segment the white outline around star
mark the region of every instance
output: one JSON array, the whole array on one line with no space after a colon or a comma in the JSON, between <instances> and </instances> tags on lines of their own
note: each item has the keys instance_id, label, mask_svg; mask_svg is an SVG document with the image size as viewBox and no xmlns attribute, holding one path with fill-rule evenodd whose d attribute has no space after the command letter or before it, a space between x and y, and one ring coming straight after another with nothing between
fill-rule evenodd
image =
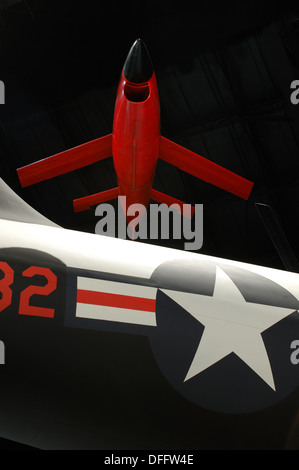
<instances>
[{"instance_id":1,"label":"white outline around star","mask_svg":"<svg viewBox=\"0 0 299 470\"><path fill-rule=\"evenodd\" d=\"M184 382L189 380L233 352L275 391L276 390L270 362L261 334L266 330L297 310L247 302L232 280L221 268L217 266L215 284L213 296L202 295L162 289L163 292L188 312L205 327L202 337L189 369L185 377Z\"/></svg>"}]
</instances>

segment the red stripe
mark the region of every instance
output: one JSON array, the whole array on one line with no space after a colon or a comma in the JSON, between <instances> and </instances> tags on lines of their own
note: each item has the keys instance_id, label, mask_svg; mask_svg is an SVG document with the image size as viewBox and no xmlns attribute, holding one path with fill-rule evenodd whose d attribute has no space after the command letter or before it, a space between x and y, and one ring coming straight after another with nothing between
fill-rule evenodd
<instances>
[{"instance_id":1,"label":"red stripe","mask_svg":"<svg viewBox=\"0 0 299 470\"><path fill-rule=\"evenodd\" d=\"M156 303L155 299L149 299L118 294L114 294L99 292L77 289L77 302L81 303L97 305L115 307L127 309L139 310L144 311L155 312L155 307Z\"/></svg>"}]
</instances>

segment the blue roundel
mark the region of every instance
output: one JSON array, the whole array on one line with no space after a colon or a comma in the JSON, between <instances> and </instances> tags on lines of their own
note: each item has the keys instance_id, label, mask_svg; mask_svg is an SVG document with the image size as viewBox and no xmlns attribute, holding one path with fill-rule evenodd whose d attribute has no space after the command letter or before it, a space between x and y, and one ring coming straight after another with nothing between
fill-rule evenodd
<instances>
[{"instance_id":1,"label":"blue roundel","mask_svg":"<svg viewBox=\"0 0 299 470\"><path fill-rule=\"evenodd\" d=\"M153 272L152 281L160 287L157 294L156 304L157 326L150 335L152 349L160 369L177 391L192 402L204 408L227 413L244 413L259 410L273 405L291 393L299 383L299 370L291 359L292 352L291 345L294 340L299 339L299 302L290 292L272 280L248 270L224 264L218 264L208 261L199 262L173 260L162 264Z\"/></svg>"}]
</instances>

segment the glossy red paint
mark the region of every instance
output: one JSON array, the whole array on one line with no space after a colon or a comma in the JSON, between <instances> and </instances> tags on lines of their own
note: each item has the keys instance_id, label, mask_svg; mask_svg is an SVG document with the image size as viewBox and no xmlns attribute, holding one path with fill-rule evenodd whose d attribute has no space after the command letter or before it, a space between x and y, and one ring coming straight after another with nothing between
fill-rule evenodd
<instances>
[{"instance_id":1,"label":"glossy red paint","mask_svg":"<svg viewBox=\"0 0 299 470\"><path fill-rule=\"evenodd\" d=\"M136 203L142 204L147 208L150 198L150 193L159 154L160 140L160 106L156 78L154 73L148 82L140 84L129 83L122 72L118 89L115 107L112 137L112 152L115 170L118 178L119 194L127 197L127 206Z\"/></svg>"},{"instance_id":2,"label":"glossy red paint","mask_svg":"<svg viewBox=\"0 0 299 470\"><path fill-rule=\"evenodd\" d=\"M18 176L23 187L60 175L112 156L119 186L114 188L74 200L74 211L86 210L95 205L116 198L121 195L126 197L126 205L125 209L133 204L142 204L146 209L151 199L170 205L176 203L182 206L183 202L153 189L152 186L158 158L178 167L179 169L244 199L248 199L253 186L252 182L173 142L160 135L160 109L158 89L155 75L147 49L141 40L136 40L131 48L122 71L117 93L112 134L99 138L18 169ZM190 213L194 213L194 207L190 207Z\"/></svg>"}]
</instances>

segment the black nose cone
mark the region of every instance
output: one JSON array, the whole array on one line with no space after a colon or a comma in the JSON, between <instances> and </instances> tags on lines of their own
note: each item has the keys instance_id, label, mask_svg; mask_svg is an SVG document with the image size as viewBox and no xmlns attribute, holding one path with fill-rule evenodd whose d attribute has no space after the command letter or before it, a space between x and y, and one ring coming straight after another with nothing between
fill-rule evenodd
<instances>
[{"instance_id":1,"label":"black nose cone","mask_svg":"<svg viewBox=\"0 0 299 470\"><path fill-rule=\"evenodd\" d=\"M124 65L123 70L124 75L127 80L133 83L142 83L148 81L151 77L153 73L153 67L150 56L146 47L144 43L141 39L137 39L134 43L129 52Z\"/></svg>"}]
</instances>

